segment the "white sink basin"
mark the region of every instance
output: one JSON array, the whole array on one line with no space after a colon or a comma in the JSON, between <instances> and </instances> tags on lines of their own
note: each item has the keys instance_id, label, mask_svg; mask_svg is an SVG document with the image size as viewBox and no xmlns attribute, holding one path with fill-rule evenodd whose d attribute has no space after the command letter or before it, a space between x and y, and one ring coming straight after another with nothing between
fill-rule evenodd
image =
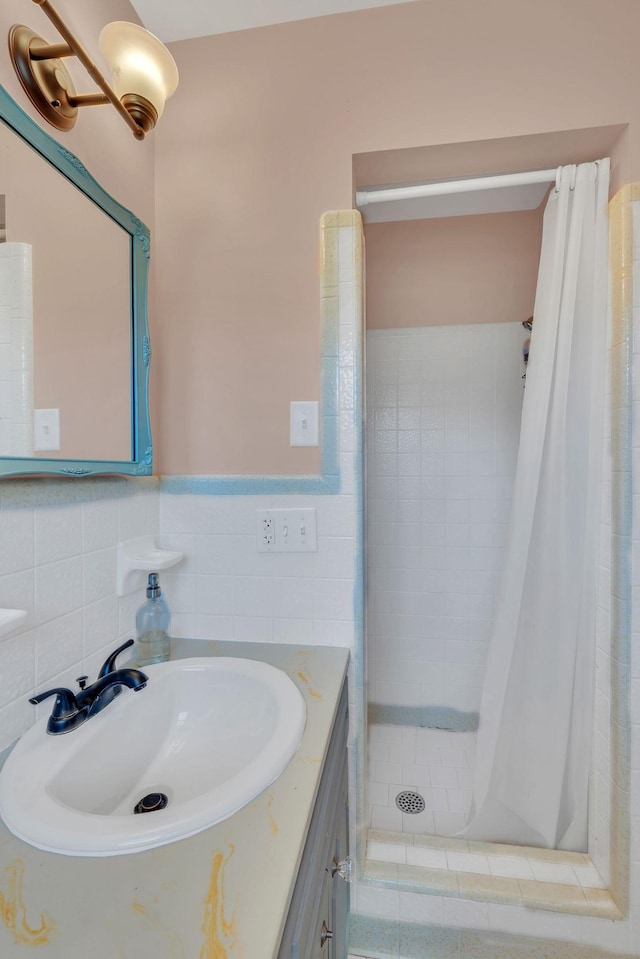
<instances>
[{"instance_id":1,"label":"white sink basin","mask_svg":"<svg viewBox=\"0 0 640 959\"><path fill-rule=\"evenodd\" d=\"M126 689L105 709L71 732L61 735L48 735L45 716L19 740L0 773L0 812L8 828L21 839L43 850L76 856L113 856L154 848L194 834L226 818L250 802L280 775L299 747L306 720L306 708L300 692L288 676L279 669L260 662L229 658L195 658L151 665L143 669L149 677L147 687L137 692ZM165 808L134 815L134 807L147 795L161 793L169 800Z\"/></svg>"}]
</instances>

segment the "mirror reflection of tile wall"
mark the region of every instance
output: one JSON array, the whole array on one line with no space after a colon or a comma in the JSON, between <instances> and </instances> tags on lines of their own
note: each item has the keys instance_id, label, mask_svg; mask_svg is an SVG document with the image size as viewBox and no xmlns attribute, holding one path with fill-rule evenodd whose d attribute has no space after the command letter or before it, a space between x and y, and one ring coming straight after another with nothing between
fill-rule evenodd
<instances>
[{"instance_id":1,"label":"mirror reflection of tile wall","mask_svg":"<svg viewBox=\"0 0 640 959\"><path fill-rule=\"evenodd\" d=\"M33 379L33 315L32 292L32 250L30 244L0 242L0 456L32 456L34 452L33 421L34 400Z\"/></svg>"}]
</instances>

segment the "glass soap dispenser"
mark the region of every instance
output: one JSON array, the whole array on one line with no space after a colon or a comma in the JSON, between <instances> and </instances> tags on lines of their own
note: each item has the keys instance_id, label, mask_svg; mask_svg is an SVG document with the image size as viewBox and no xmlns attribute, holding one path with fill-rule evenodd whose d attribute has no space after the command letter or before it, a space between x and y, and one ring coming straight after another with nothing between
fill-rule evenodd
<instances>
[{"instance_id":1,"label":"glass soap dispenser","mask_svg":"<svg viewBox=\"0 0 640 959\"><path fill-rule=\"evenodd\" d=\"M133 653L133 659L139 667L165 661L170 658L170 639L169 634L170 612L166 602L163 598L157 573L150 573L146 591L147 601L141 606L136 615L136 624L137 638Z\"/></svg>"}]
</instances>

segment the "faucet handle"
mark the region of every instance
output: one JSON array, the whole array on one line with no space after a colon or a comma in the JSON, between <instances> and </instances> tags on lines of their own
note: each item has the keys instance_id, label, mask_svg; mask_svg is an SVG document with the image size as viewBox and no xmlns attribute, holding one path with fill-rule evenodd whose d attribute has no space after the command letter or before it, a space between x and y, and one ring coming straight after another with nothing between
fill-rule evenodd
<instances>
[{"instance_id":1,"label":"faucet handle","mask_svg":"<svg viewBox=\"0 0 640 959\"><path fill-rule=\"evenodd\" d=\"M78 708L78 704L74 693L67 688L53 688L29 699L30 703L36 705L42 702L53 695L57 696L52 712L52 716L58 718L71 713L77 712Z\"/></svg>"},{"instance_id":2,"label":"faucet handle","mask_svg":"<svg viewBox=\"0 0 640 959\"><path fill-rule=\"evenodd\" d=\"M79 704L74 693L66 688L54 688L30 698L29 703L37 705L53 695L57 696L47 724L47 733L56 734L67 732L84 722L88 716L88 707Z\"/></svg>"},{"instance_id":3,"label":"faucet handle","mask_svg":"<svg viewBox=\"0 0 640 959\"><path fill-rule=\"evenodd\" d=\"M102 678L112 672L116 670L116 660L120 653L121 653L126 649L134 645L134 639L129 639L110 654L99 671L98 679Z\"/></svg>"}]
</instances>

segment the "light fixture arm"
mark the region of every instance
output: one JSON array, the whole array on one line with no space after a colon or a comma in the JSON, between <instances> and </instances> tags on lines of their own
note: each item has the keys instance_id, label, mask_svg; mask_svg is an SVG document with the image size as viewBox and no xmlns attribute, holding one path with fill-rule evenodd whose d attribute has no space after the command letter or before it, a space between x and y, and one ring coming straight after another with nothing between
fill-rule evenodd
<instances>
[{"instance_id":1,"label":"light fixture arm","mask_svg":"<svg viewBox=\"0 0 640 959\"><path fill-rule=\"evenodd\" d=\"M111 103L130 128L136 139L141 140L154 128L164 109L166 100L174 93L179 81L177 66L171 54L160 40L140 25L126 21L108 23L102 30L99 39L101 53L111 69L111 84L105 77L49 0L32 0L42 9L64 42L51 43L24 24L14 24L9 33L9 50L14 68L25 92L42 117L59 130L69 131L76 124L79 107L101 105ZM77 94L70 74L63 61L69 57L77 57L101 92Z\"/></svg>"},{"instance_id":2,"label":"light fixture arm","mask_svg":"<svg viewBox=\"0 0 640 959\"><path fill-rule=\"evenodd\" d=\"M98 105L110 102L114 106L131 129L136 138L142 140L145 136L145 131L129 113L89 55L82 45L68 28L54 7L49 0L32 0L42 9L67 44L51 44L41 48L36 52L30 50L30 55L34 60L55 59L70 56L76 56L83 65L91 78L103 92L103 96L91 94L74 96L69 99L76 106Z\"/></svg>"}]
</instances>

